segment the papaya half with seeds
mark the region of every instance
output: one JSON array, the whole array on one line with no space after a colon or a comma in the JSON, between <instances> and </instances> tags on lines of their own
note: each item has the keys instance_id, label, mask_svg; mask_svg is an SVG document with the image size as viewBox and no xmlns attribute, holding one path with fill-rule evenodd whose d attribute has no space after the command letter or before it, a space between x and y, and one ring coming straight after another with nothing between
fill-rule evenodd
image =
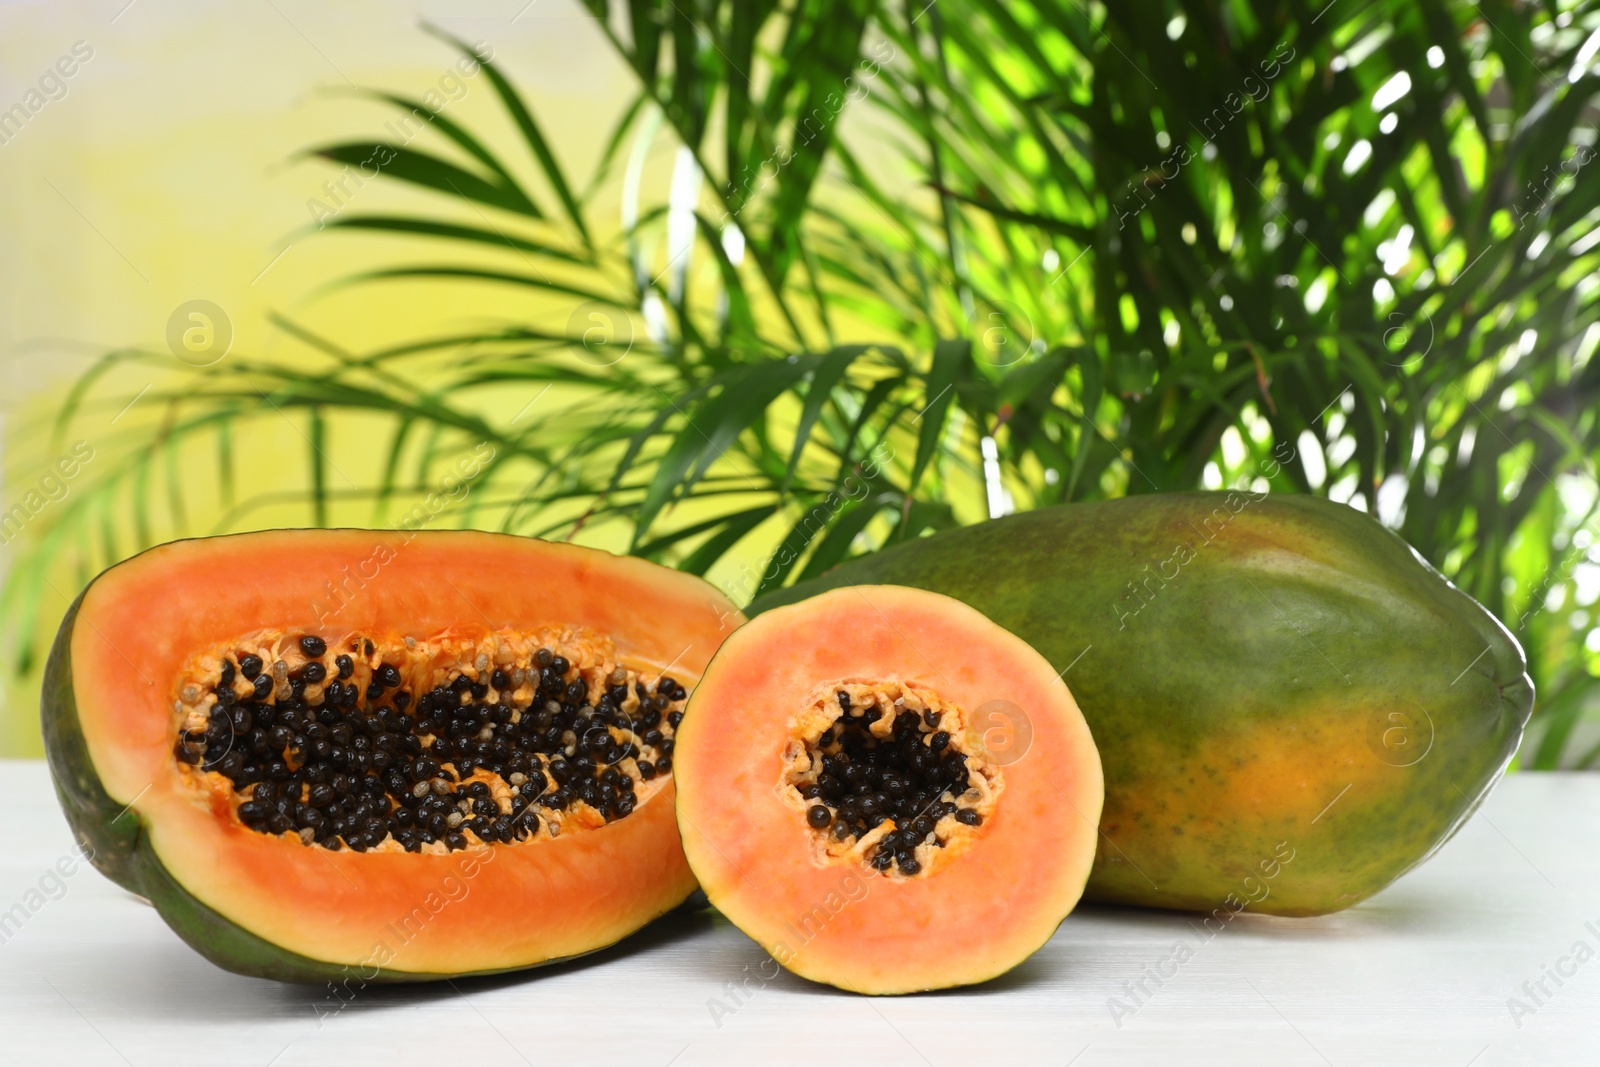
<instances>
[{"instance_id":1,"label":"papaya half with seeds","mask_svg":"<svg viewBox=\"0 0 1600 1067\"><path fill-rule=\"evenodd\" d=\"M43 736L58 793L71 825L99 870L151 903L182 938L219 965L239 973L297 982L413 981L510 970L576 956L607 946L679 904L696 888L675 828L672 751L689 690L741 614L706 582L653 564L579 547L487 533L291 530L185 541L154 548L95 578L66 614L48 664L42 699Z\"/></svg>"},{"instance_id":2,"label":"papaya half with seeds","mask_svg":"<svg viewBox=\"0 0 1600 1067\"><path fill-rule=\"evenodd\" d=\"M1053 666L1024 642L952 598L908 588L857 586L769 612L735 632L715 655L691 698L676 749L677 809L687 857L710 902L785 967L804 977L867 994L891 994L977 983L1005 973L1041 947L1079 900L1092 862L1103 788L1099 759L1083 717Z\"/></svg>"},{"instance_id":3,"label":"papaya half with seeds","mask_svg":"<svg viewBox=\"0 0 1600 1067\"><path fill-rule=\"evenodd\" d=\"M1106 793L1100 845L1086 898L1169 908L1311 915L1336 911L1367 898L1428 857L1476 809L1515 753L1534 698L1522 651L1502 625L1377 521L1349 507L1309 496L1218 492L1153 495L1045 508L936 534L862 558L754 604L755 613L836 587L865 583L903 584L953 595L1029 642L1063 672L1091 727L1104 764Z\"/></svg>"}]
</instances>

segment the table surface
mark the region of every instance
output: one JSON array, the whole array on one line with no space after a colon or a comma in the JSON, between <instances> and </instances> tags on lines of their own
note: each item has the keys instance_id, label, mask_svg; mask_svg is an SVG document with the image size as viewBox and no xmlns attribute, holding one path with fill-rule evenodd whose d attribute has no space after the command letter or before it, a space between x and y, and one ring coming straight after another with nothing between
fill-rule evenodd
<instances>
[{"instance_id":1,"label":"table surface","mask_svg":"<svg viewBox=\"0 0 1600 1067\"><path fill-rule=\"evenodd\" d=\"M201 1063L290 1067L297 1064L626 1064L632 1067L840 1062L919 1067L1029 1063L1092 1067L1105 1064L1354 1065L1393 1063L1483 1067L1504 1064L1600 1064L1600 925L1600 775L1519 774L1505 780L1469 824L1432 860L1371 900L1336 915L1309 920L1242 915L1208 939L1193 915L1082 906L1035 957L1003 978L973 989L894 998L852 996L771 969L762 950L724 920L706 911L673 914L619 946L575 962L516 975L418 987L368 987L335 1013L327 991L237 977L214 967L177 940L151 908L83 865L59 883L46 874L72 846L42 762L0 762L0 801L10 845L0 862L0 914L21 903L28 917L0 939L0 1064L168 1064L181 1057ZM1146 995L1126 987L1151 971L1170 973Z\"/></svg>"}]
</instances>

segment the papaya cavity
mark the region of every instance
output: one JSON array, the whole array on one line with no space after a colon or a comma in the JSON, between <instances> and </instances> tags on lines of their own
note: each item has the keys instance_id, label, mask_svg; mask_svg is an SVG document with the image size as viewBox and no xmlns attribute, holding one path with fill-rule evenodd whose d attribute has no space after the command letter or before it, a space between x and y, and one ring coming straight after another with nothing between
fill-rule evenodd
<instances>
[{"instance_id":1,"label":"papaya cavity","mask_svg":"<svg viewBox=\"0 0 1600 1067\"><path fill-rule=\"evenodd\" d=\"M188 660L174 691L174 757L192 787L210 792L220 813L253 830L335 850L444 853L591 830L628 816L670 774L675 733L688 691L669 675L643 673L620 663L612 640L578 627L502 630L480 636L353 633L331 639L315 633L264 632L214 646Z\"/></svg>"},{"instance_id":2,"label":"papaya cavity","mask_svg":"<svg viewBox=\"0 0 1600 1067\"><path fill-rule=\"evenodd\" d=\"M785 800L813 832L815 851L822 862L862 863L878 871L902 877L927 877L939 866L963 852L995 810L1004 785L1000 770L968 745L968 718L961 708L925 686L903 681L858 682L837 682L823 686L796 719L786 749L780 787Z\"/></svg>"}]
</instances>

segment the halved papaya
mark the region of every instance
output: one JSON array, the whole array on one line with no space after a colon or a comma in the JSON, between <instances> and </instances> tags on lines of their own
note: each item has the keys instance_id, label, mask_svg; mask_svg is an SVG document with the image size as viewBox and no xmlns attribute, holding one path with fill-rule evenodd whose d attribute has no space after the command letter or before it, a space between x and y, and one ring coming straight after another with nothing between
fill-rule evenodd
<instances>
[{"instance_id":1,"label":"halved papaya","mask_svg":"<svg viewBox=\"0 0 1600 1067\"><path fill-rule=\"evenodd\" d=\"M683 901L694 889L674 822L673 742L686 697L714 650L742 619L733 605L702 580L646 562L579 547L487 533L295 530L185 541L154 548L99 575L71 607L52 651L41 703L46 744L60 799L86 851L106 875L149 899L180 936L220 966L245 974L295 981L402 981L511 970L583 954L612 943Z\"/></svg>"},{"instance_id":2,"label":"halved papaya","mask_svg":"<svg viewBox=\"0 0 1600 1067\"><path fill-rule=\"evenodd\" d=\"M967 606L942 595L891 586L854 586L766 613L738 630L718 651L690 700L676 748L679 825L690 864L712 904L795 974L853 991L890 994L976 983L1009 971L1043 945L1078 901L1091 868L1103 794L1100 760L1085 721L1057 672L1027 644Z\"/></svg>"}]
</instances>

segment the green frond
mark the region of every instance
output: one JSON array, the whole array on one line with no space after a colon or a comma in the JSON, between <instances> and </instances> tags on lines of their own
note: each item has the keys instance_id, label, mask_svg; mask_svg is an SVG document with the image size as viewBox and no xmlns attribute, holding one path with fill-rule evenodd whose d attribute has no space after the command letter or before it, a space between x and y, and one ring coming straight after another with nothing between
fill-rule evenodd
<instances>
[{"instance_id":1,"label":"green frond","mask_svg":"<svg viewBox=\"0 0 1600 1067\"><path fill-rule=\"evenodd\" d=\"M1595 74L1572 68L1600 13L1565 1L1478 18L1471 6L1389 0L1343 5L973 0L927 7L853 0L691 4L644 0L617 8L591 0L586 7L637 83L588 175L575 176L502 63L481 63L510 139L434 112L419 146L337 142L308 152L335 167L359 167L383 150L379 179L415 193L409 211L329 217L320 240L379 233L395 240L396 261L324 285L409 285L421 300L443 279L505 301L503 322L378 348L341 344L280 318L290 354L238 353L207 369L132 350L109 353L74 385L49 427L59 445L82 420L127 414L71 498L27 529L0 603L19 636L18 665L34 664L40 603L99 567L162 537L271 523L426 522L595 540L715 578L739 599L819 573L852 555L1009 509L1206 485L1323 493L1376 514L1509 624L1528 648L1543 700L1532 766L1600 761L1579 727L1600 699L1600 641L1584 573L1600 494L1600 257ZM252 445L289 422L300 455L265 472L250 465ZM650 187L645 157L663 142L677 154L680 189ZM472 484L444 492L460 459L493 450ZM375 89L364 94L404 119L420 102ZM528 299L571 317L566 329L528 320ZM429 26L443 45L478 63L467 44Z\"/></svg>"}]
</instances>

